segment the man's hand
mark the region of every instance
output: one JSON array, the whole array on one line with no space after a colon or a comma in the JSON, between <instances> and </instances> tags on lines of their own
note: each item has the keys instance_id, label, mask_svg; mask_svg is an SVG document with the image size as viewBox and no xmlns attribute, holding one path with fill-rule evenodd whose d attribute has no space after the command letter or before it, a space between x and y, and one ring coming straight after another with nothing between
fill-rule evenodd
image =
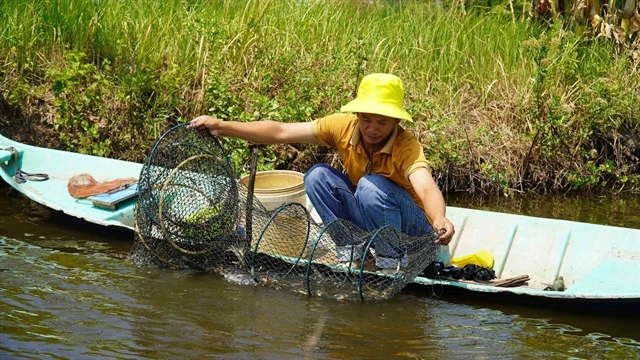
<instances>
[{"instance_id":1,"label":"man's hand","mask_svg":"<svg viewBox=\"0 0 640 360\"><path fill-rule=\"evenodd\" d=\"M448 245L452 238L455 232L453 224L445 217L443 217L434 221L434 226L440 237L435 241L442 245Z\"/></svg>"},{"instance_id":2,"label":"man's hand","mask_svg":"<svg viewBox=\"0 0 640 360\"><path fill-rule=\"evenodd\" d=\"M216 136L220 135L221 125L223 121L211 116L207 115L203 115L198 117L197 117L192 120L187 127L190 128L194 128L201 131L208 131L211 135Z\"/></svg>"}]
</instances>

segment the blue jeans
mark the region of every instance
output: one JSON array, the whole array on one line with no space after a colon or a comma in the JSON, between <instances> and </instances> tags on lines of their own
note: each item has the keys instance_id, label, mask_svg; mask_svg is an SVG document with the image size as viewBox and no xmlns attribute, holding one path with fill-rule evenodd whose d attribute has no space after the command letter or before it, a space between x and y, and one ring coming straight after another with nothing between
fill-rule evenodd
<instances>
[{"instance_id":1,"label":"blue jeans","mask_svg":"<svg viewBox=\"0 0 640 360\"><path fill-rule=\"evenodd\" d=\"M371 232L387 225L407 235L414 237L419 237L434 232L425 215L406 190L385 177L375 174L366 175L360 179L356 187L352 186L348 177L336 169L326 164L316 164L305 174L304 181L307 195L325 225L337 219L346 219L365 231ZM406 254L400 254L396 245L386 240L376 238L373 245L376 250L376 266L383 268L395 267L399 258L406 265ZM351 243L341 243L341 236L334 236L339 261L348 261L354 246L358 246ZM353 258L358 260L366 243L361 243L359 248L354 251Z\"/></svg>"}]
</instances>

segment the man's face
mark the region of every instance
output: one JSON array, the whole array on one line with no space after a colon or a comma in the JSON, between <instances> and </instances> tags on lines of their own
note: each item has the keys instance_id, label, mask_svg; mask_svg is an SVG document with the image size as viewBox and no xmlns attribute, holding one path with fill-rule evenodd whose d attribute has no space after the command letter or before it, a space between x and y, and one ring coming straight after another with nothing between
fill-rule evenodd
<instances>
[{"instance_id":1,"label":"man's face","mask_svg":"<svg viewBox=\"0 0 640 360\"><path fill-rule=\"evenodd\" d=\"M359 113L358 116L359 119L358 126L361 133L364 144L368 146L372 145L376 145L386 140L393 131L397 123L396 119L384 115L364 113Z\"/></svg>"}]
</instances>

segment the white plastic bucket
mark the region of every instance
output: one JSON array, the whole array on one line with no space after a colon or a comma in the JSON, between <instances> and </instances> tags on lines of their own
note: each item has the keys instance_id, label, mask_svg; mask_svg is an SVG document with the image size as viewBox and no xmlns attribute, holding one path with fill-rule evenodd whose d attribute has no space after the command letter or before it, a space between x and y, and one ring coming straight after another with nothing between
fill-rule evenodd
<instances>
[{"instance_id":1,"label":"white plastic bucket","mask_svg":"<svg viewBox=\"0 0 640 360\"><path fill-rule=\"evenodd\" d=\"M273 210L285 203L290 202L297 202L307 207L308 203L304 186L304 174L295 171L283 170L274 170L270 171L256 172L254 188L254 194L267 210ZM249 175L245 175L240 180L245 186L249 186Z\"/></svg>"},{"instance_id":2,"label":"white plastic bucket","mask_svg":"<svg viewBox=\"0 0 640 360\"><path fill-rule=\"evenodd\" d=\"M304 174L299 172L283 170L275 170L255 173L254 195L268 211L272 211L286 203L293 202L300 203L308 209L313 220L318 224L322 221L308 199L304 186ZM285 235L283 229L272 223L267 229L258 248L259 252L272 253L273 249L278 249L278 255L286 256L294 258L300 256L300 250L306 245L307 255L313 244L312 239L307 239L306 228L302 226L298 229L291 231L291 227L285 227L289 232ZM249 182L249 174L239 179L246 187ZM254 239L259 238L261 226L254 229ZM278 244L283 239L287 239L285 244ZM323 244L331 242L325 240ZM280 217L279 221L286 220ZM326 233L323 238L328 237ZM292 221L299 221L299 218Z\"/></svg>"}]
</instances>

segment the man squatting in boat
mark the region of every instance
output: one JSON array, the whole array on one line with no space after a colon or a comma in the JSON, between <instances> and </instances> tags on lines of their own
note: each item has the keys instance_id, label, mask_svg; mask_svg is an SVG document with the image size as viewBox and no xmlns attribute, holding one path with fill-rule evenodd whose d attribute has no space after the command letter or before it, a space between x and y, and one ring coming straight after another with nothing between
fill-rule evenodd
<instances>
[{"instance_id":1,"label":"man squatting in boat","mask_svg":"<svg viewBox=\"0 0 640 360\"><path fill-rule=\"evenodd\" d=\"M448 245L454 233L454 226L446 216L446 208L443 196L432 176L420 142L412 133L403 129L399 124L401 120L412 122L412 118L403 107L404 92L401 79L393 75L373 73L364 77L360 84L356 98L341 108L341 112L308 122L296 123L286 123L266 120L251 122L223 121L212 116L202 115L192 120L189 127L208 131L211 135L233 137L261 144L292 143L314 143L337 148L347 175L325 163L316 164L305 174L304 182L307 195L325 225L338 218L349 220L362 229L370 232L384 226L389 225L405 234L415 237L423 236L438 229L437 244ZM398 255L391 246L376 246L376 266L383 269L396 268ZM348 262L352 256L353 243L343 243L338 235L335 239L338 262ZM353 261L360 260L364 245L353 253Z\"/></svg>"}]
</instances>

